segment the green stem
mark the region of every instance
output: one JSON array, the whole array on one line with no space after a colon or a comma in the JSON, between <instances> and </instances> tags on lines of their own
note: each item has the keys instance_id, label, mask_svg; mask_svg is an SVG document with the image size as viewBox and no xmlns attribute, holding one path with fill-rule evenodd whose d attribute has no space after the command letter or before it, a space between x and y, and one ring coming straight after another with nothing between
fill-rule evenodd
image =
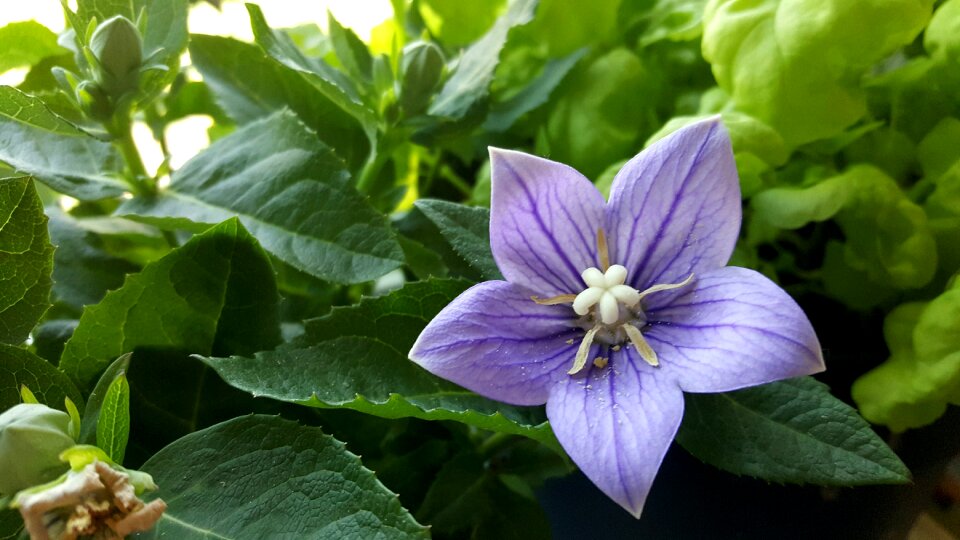
<instances>
[{"instance_id":1,"label":"green stem","mask_svg":"<svg viewBox=\"0 0 960 540\"><path fill-rule=\"evenodd\" d=\"M128 123L126 127L114 141L115 145L123 155L128 171L127 179L137 196L153 196L156 192L156 187L146 170L141 157L132 136L132 123Z\"/></svg>"},{"instance_id":2,"label":"green stem","mask_svg":"<svg viewBox=\"0 0 960 540\"><path fill-rule=\"evenodd\" d=\"M481 456L488 457L492 455L506 446L512 443L515 439L513 435L501 432L498 432L491 435L478 445L477 451Z\"/></svg>"},{"instance_id":3,"label":"green stem","mask_svg":"<svg viewBox=\"0 0 960 540\"><path fill-rule=\"evenodd\" d=\"M447 165L443 165L440 169L440 176L468 198L472 196L473 191L470 185L462 178L458 175Z\"/></svg>"},{"instance_id":4,"label":"green stem","mask_svg":"<svg viewBox=\"0 0 960 540\"><path fill-rule=\"evenodd\" d=\"M357 183L357 189L362 193L368 193L379 174L386 161L386 155L378 149L374 149L371 154L360 173Z\"/></svg>"}]
</instances>

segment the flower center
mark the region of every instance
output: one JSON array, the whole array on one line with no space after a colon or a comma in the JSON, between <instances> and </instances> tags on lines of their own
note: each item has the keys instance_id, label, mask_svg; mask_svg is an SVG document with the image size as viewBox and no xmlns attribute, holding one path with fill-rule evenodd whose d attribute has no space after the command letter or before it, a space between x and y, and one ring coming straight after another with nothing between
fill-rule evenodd
<instances>
[{"instance_id":1,"label":"flower center","mask_svg":"<svg viewBox=\"0 0 960 540\"><path fill-rule=\"evenodd\" d=\"M646 324L646 318L641 308L641 302L648 294L685 287L693 280L693 273L680 283L654 285L641 292L626 284L628 270L620 264L610 265L605 236L602 229L597 234L598 256L601 269L594 267L587 268L580 274L587 287L578 294L566 294L547 299L531 297L536 303L550 305L572 303L573 311L581 317L579 322L586 331L575 358L574 364L567 374L573 375L579 373L586 365L593 341L599 341L610 346L615 351L628 341L649 365L659 367L659 361L655 352L643 336L641 330ZM600 369L607 365L609 359L598 357L592 363Z\"/></svg>"}]
</instances>

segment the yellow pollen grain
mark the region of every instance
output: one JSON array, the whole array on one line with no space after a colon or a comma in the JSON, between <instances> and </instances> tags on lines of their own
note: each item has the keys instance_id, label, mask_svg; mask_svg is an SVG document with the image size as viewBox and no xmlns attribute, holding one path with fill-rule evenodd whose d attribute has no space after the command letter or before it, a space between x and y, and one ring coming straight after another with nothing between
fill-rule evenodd
<instances>
[{"instance_id":1,"label":"yellow pollen grain","mask_svg":"<svg viewBox=\"0 0 960 540\"><path fill-rule=\"evenodd\" d=\"M614 345L611 349L615 352L619 351L621 349L621 345L617 344L619 345Z\"/></svg>"},{"instance_id":2,"label":"yellow pollen grain","mask_svg":"<svg viewBox=\"0 0 960 540\"><path fill-rule=\"evenodd\" d=\"M608 363L608 358L604 357L598 357L593 360L593 365L598 368L604 368Z\"/></svg>"}]
</instances>

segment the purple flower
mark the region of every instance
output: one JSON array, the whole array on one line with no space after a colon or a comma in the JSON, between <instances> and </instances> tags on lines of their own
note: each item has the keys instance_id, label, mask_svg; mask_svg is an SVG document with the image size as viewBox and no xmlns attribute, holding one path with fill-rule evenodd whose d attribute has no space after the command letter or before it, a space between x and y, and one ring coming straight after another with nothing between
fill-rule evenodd
<instances>
[{"instance_id":1,"label":"purple flower","mask_svg":"<svg viewBox=\"0 0 960 540\"><path fill-rule=\"evenodd\" d=\"M492 149L491 248L505 280L480 283L461 294L427 326L410 352L411 359L432 373L493 399L519 405L546 404L547 416L560 443L585 474L610 497L638 518L661 462L680 425L684 404L682 392L722 392L822 371L824 367L818 340L807 317L786 292L754 270L727 266L741 226L740 190L729 138L718 118L685 127L638 154L616 175L608 202L583 175L568 166L519 152Z\"/></svg>"}]
</instances>

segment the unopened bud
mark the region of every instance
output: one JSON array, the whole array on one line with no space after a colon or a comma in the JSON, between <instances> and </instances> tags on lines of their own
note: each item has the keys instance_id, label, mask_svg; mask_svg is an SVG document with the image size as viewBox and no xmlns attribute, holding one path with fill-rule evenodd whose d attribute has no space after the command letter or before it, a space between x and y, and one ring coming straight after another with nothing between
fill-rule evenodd
<instances>
[{"instance_id":1,"label":"unopened bud","mask_svg":"<svg viewBox=\"0 0 960 540\"><path fill-rule=\"evenodd\" d=\"M136 91L139 87L140 69L143 61L142 50L142 39L138 30L132 22L123 16L116 16L105 21L98 26L91 37L89 47L99 66L94 66L98 72L98 81L106 92L117 99L127 93Z\"/></svg>"},{"instance_id":2,"label":"unopened bud","mask_svg":"<svg viewBox=\"0 0 960 540\"><path fill-rule=\"evenodd\" d=\"M11 495L23 489L50 481L58 477L68 469L67 464L59 460L59 453L76 444L69 434L70 417L67 413L39 404L24 403L15 406L0 414L0 472L0 495Z\"/></svg>"},{"instance_id":3,"label":"unopened bud","mask_svg":"<svg viewBox=\"0 0 960 540\"><path fill-rule=\"evenodd\" d=\"M400 105L409 116L419 114L425 110L434 91L442 76L445 62L442 52L437 46L429 42L417 41L408 45L403 49L400 68L401 76L401 84Z\"/></svg>"}]
</instances>

